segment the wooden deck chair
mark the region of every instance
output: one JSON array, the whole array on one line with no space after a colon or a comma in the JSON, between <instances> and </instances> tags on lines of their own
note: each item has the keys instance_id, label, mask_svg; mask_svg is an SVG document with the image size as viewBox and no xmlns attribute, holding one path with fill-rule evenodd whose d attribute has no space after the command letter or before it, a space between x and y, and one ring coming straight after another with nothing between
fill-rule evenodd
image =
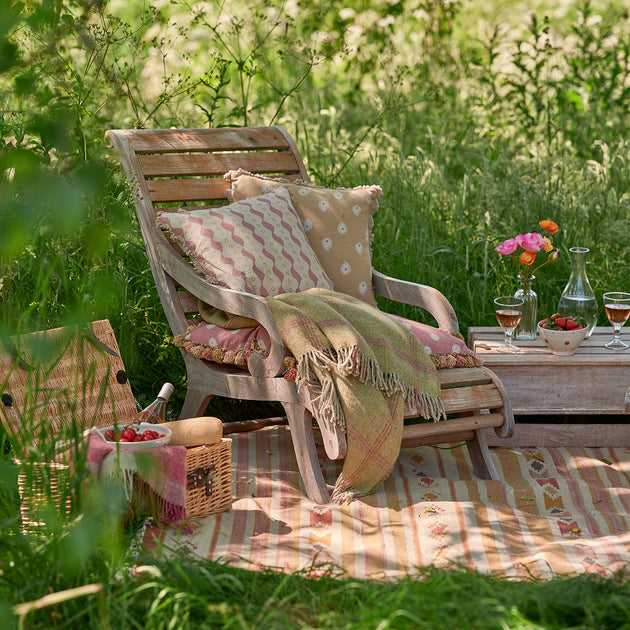
<instances>
[{"instance_id":1,"label":"wooden deck chair","mask_svg":"<svg viewBox=\"0 0 630 630\"><path fill-rule=\"evenodd\" d=\"M239 169L251 174L310 182L305 166L293 140L282 127L142 130L110 130L105 138L116 149L135 195L137 213L155 283L167 318L174 336L184 335L199 307L198 300L227 312L252 318L267 331L271 344L267 354L250 354L246 369L215 363L182 350L187 372L187 394L180 414L182 418L202 415L213 395L244 400L279 401L285 409L301 476L307 496L317 503L327 503L330 496L319 465L313 420L317 421L326 455L332 459L343 459L347 451L344 432L314 416L309 397L283 376L286 352L270 311L263 298L247 292L217 286L195 271L186 255L156 225L156 212L186 206L217 207L227 203L229 184L223 175ZM512 435L514 421L506 391L493 373L482 367L438 370L443 401L449 420L404 426L403 447L465 440L476 475L496 480L497 476L484 436L484 430L492 426L499 437ZM392 300L422 307L432 314L441 329L458 332L457 317L447 299L434 288L388 277L370 267L373 292Z\"/></svg>"}]
</instances>

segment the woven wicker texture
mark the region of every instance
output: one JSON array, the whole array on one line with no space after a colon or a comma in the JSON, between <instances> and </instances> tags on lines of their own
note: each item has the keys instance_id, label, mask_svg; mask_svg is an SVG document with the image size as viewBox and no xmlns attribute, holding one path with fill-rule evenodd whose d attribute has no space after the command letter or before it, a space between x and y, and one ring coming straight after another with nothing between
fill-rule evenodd
<instances>
[{"instance_id":1,"label":"woven wicker texture","mask_svg":"<svg viewBox=\"0 0 630 630\"><path fill-rule=\"evenodd\" d=\"M186 464L188 480L188 486L186 502L186 512L188 518L201 517L228 509L232 502L231 438L223 438L220 442L187 449Z\"/></svg>"},{"instance_id":2,"label":"woven wicker texture","mask_svg":"<svg viewBox=\"0 0 630 630\"><path fill-rule=\"evenodd\" d=\"M111 425L115 418L119 423L130 422L138 411L110 321L98 320L85 327L63 327L13 338L0 349L0 419L10 436L16 460L21 467L18 477L23 529L34 532L43 525L41 510L48 506L58 513L62 511L69 514L78 498L79 489L67 466L59 463L33 461L26 450L33 444L52 446L58 439L63 428L72 426L76 434L89 427Z\"/></svg>"},{"instance_id":3,"label":"woven wicker texture","mask_svg":"<svg viewBox=\"0 0 630 630\"><path fill-rule=\"evenodd\" d=\"M16 462L21 465L21 471L18 475L18 489L21 500L20 508L23 531L35 533L45 526L45 519L52 513L59 515L63 513L70 515L78 499L77 487L75 487L68 466L60 463Z\"/></svg>"},{"instance_id":4,"label":"woven wicker texture","mask_svg":"<svg viewBox=\"0 0 630 630\"><path fill-rule=\"evenodd\" d=\"M64 327L22 336L11 340L8 347L0 348L0 391L2 398L0 417L9 433L17 438L13 442L19 446L20 436L27 436L30 442L40 442L46 439L56 439L62 426L69 426L74 422L78 431L94 426L105 426L120 422L129 422L138 411L120 354L117 342L109 320L94 321L87 327Z\"/></svg>"},{"instance_id":5,"label":"woven wicker texture","mask_svg":"<svg viewBox=\"0 0 630 630\"><path fill-rule=\"evenodd\" d=\"M58 513L70 514L81 490L65 464L34 462L26 456L27 445L45 438L55 441L61 428L75 422L77 432L92 426L99 427L133 422L138 412L113 330L107 319L91 323L88 330L77 328L59 328L29 335L13 341L13 348L0 350L0 383L2 398L0 417L13 439L17 458L23 458L21 471L18 476L18 489L22 500L21 509L23 530L35 532L44 525L42 510L48 506ZM232 501L231 466L231 439L225 438L218 443L189 448L186 457L188 484L186 505L188 517L199 517L228 509ZM137 493L134 502L138 506L146 499L152 507L158 500L143 482L137 481ZM20 446L24 446L26 452L20 453ZM21 436L27 437L26 443L22 443Z\"/></svg>"},{"instance_id":6,"label":"woven wicker texture","mask_svg":"<svg viewBox=\"0 0 630 630\"><path fill-rule=\"evenodd\" d=\"M232 504L232 456L231 452L232 440L228 438L224 438L219 442L187 448L186 459L187 483L186 506L186 518L199 518L229 509ZM161 500L144 481L137 479L136 494L138 503L143 505L156 519L160 520L161 510Z\"/></svg>"}]
</instances>

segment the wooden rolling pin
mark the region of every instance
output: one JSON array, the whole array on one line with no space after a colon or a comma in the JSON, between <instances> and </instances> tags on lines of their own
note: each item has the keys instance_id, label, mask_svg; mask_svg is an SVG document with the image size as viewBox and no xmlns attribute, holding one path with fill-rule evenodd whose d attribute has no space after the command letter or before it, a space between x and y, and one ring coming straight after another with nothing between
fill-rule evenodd
<instances>
[{"instance_id":1,"label":"wooden rolling pin","mask_svg":"<svg viewBox=\"0 0 630 630\"><path fill-rule=\"evenodd\" d=\"M173 432L168 445L197 446L205 444L211 444L221 441L223 434L223 424L221 420L215 417L197 417L172 421L155 425L168 428Z\"/></svg>"}]
</instances>

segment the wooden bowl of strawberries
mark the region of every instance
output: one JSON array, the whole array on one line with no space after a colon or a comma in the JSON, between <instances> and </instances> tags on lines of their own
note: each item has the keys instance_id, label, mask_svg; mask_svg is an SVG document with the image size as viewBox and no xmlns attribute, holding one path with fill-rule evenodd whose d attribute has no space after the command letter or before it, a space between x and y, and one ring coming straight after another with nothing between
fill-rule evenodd
<instances>
[{"instance_id":1,"label":"wooden bowl of strawberries","mask_svg":"<svg viewBox=\"0 0 630 630\"><path fill-rule=\"evenodd\" d=\"M538 322L537 330L543 341L554 355L572 355L585 338L589 327L583 317L579 317L563 316L557 313Z\"/></svg>"}]
</instances>

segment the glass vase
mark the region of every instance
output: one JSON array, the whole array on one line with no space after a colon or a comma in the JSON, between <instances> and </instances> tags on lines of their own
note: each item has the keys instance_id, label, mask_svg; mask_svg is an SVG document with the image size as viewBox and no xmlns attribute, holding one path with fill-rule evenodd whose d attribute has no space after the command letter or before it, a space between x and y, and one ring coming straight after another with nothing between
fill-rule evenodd
<instances>
[{"instance_id":1,"label":"glass vase","mask_svg":"<svg viewBox=\"0 0 630 630\"><path fill-rule=\"evenodd\" d=\"M589 249L585 247L573 247L569 249L571 256L572 271L568 282L562 293L557 310L562 316L584 317L588 325L587 338L591 335L597 322L598 310L597 300L589 282L586 272L586 261Z\"/></svg>"},{"instance_id":2,"label":"glass vase","mask_svg":"<svg viewBox=\"0 0 630 630\"><path fill-rule=\"evenodd\" d=\"M537 295L532 287L535 276L527 277L519 273L518 277L520 285L520 289L516 291L514 297L522 298L524 302L522 309L522 315L521 320L514 333L514 338L518 340L535 340L537 336L537 321L538 300Z\"/></svg>"}]
</instances>

